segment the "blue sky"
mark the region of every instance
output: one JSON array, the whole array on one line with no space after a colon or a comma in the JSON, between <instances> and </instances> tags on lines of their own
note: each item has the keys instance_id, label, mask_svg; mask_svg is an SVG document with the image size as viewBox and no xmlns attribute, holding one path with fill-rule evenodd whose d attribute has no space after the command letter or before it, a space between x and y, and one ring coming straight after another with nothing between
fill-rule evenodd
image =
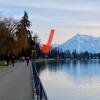
<instances>
[{"instance_id":1,"label":"blue sky","mask_svg":"<svg viewBox=\"0 0 100 100\"><path fill-rule=\"evenodd\" d=\"M25 10L28 12L30 20L32 21L32 30L36 33L38 33L41 39L42 43L47 41L50 29L53 28L56 30L55 35L53 42L54 43L62 43L74 35L78 33L83 34L88 34L96 36L100 36L100 0L0 0L0 14L3 16L9 17L9 16L19 19L23 16L23 11Z\"/></svg>"}]
</instances>

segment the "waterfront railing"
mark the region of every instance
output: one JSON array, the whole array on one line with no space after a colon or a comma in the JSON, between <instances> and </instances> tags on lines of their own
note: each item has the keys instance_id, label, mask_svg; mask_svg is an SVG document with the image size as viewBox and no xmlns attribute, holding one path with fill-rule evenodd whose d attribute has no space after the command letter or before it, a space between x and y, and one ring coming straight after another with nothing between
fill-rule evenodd
<instances>
[{"instance_id":1,"label":"waterfront railing","mask_svg":"<svg viewBox=\"0 0 100 100\"><path fill-rule=\"evenodd\" d=\"M48 100L48 99L43 86L39 77L38 73L36 69L36 67L32 62L32 75L33 89L33 94L34 100Z\"/></svg>"}]
</instances>

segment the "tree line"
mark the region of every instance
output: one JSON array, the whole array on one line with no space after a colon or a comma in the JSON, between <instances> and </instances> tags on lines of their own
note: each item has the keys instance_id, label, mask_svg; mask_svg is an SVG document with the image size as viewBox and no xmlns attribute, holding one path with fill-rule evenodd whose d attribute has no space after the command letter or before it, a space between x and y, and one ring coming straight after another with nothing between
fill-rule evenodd
<instances>
[{"instance_id":1,"label":"tree line","mask_svg":"<svg viewBox=\"0 0 100 100\"><path fill-rule=\"evenodd\" d=\"M31 22L29 20L28 15L26 11L24 11L24 14L22 18L20 19L22 20L16 20L13 18L1 18L0 21L0 59L3 59L6 55L10 54L8 55L15 55L13 56L18 57L22 55L27 56L31 56L32 50L32 49L36 49L39 52L37 56L39 56L39 53L41 53L40 44L38 37L38 35L36 34L33 35L33 33L30 29L31 25Z\"/></svg>"},{"instance_id":2,"label":"tree line","mask_svg":"<svg viewBox=\"0 0 100 100\"><path fill-rule=\"evenodd\" d=\"M73 50L73 52L70 52L70 50L62 51L61 49L57 48L52 48L50 52L48 54L48 58L62 59L100 59L100 53L90 53L87 51L78 53L76 50Z\"/></svg>"}]
</instances>

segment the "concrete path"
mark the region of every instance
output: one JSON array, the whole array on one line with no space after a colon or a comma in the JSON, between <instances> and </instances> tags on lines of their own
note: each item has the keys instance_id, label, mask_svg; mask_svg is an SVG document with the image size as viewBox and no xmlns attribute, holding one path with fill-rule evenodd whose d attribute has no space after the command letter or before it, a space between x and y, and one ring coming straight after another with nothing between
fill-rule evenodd
<instances>
[{"instance_id":1,"label":"concrete path","mask_svg":"<svg viewBox=\"0 0 100 100\"><path fill-rule=\"evenodd\" d=\"M18 63L14 65L16 66L14 67L13 68L10 64L9 68L4 68L0 69L0 100L33 100L32 97L32 84L31 71L31 67L29 66L31 66L30 64L27 68L26 63Z\"/></svg>"}]
</instances>

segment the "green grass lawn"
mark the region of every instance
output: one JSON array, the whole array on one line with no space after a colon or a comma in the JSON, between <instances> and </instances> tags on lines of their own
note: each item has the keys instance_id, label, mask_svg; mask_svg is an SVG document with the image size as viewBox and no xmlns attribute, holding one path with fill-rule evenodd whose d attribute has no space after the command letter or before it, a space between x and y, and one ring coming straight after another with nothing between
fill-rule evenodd
<instances>
[{"instance_id":1,"label":"green grass lawn","mask_svg":"<svg viewBox=\"0 0 100 100\"><path fill-rule=\"evenodd\" d=\"M1 62L0 60L0 68L6 67L6 61L2 60ZM19 61L20 60L15 60L15 63L18 63ZM11 65L11 61L10 60L9 65Z\"/></svg>"},{"instance_id":2,"label":"green grass lawn","mask_svg":"<svg viewBox=\"0 0 100 100\"><path fill-rule=\"evenodd\" d=\"M6 62L4 61L0 61L0 68L4 67L5 65L6 67Z\"/></svg>"}]
</instances>

